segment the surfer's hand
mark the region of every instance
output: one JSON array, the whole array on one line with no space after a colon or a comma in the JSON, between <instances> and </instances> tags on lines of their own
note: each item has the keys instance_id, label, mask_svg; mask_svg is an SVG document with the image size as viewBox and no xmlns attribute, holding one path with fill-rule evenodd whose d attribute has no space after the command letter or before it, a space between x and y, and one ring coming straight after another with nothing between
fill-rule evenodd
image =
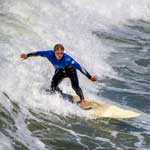
<instances>
[{"instance_id":1,"label":"surfer's hand","mask_svg":"<svg viewBox=\"0 0 150 150\"><path fill-rule=\"evenodd\" d=\"M24 60L28 58L27 54L22 54L21 53L20 58L24 59Z\"/></svg>"},{"instance_id":2,"label":"surfer's hand","mask_svg":"<svg viewBox=\"0 0 150 150\"><path fill-rule=\"evenodd\" d=\"M97 80L96 75L90 78L92 79L89 80L93 81L96 81Z\"/></svg>"}]
</instances>

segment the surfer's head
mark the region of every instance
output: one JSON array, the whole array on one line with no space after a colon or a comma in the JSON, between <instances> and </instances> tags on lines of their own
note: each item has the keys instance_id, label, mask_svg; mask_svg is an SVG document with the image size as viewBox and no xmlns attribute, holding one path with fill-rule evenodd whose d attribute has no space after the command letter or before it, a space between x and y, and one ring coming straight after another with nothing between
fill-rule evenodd
<instances>
[{"instance_id":1,"label":"surfer's head","mask_svg":"<svg viewBox=\"0 0 150 150\"><path fill-rule=\"evenodd\" d=\"M64 46L61 44L56 44L54 47L54 49L55 57L60 60L62 58L64 54Z\"/></svg>"}]
</instances>

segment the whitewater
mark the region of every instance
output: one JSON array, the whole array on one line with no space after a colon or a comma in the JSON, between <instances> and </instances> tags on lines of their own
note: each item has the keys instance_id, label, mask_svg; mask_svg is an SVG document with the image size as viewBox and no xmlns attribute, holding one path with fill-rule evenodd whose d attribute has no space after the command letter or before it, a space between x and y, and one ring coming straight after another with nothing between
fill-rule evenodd
<instances>
[{"instance_id":1,"label":"whitewater","mask_svg":"<svg viewBox=\"0 0 150 150\"><path fill-rule=\"evenodd\" d=\"M150 97L150 0L96 0L92 1L88 0L53 0L25 0L0 0L0 150L32 150L67 149L76 150L80 149L85 150L102 150L100 149L123 150L133 149L140 150L150 150ZM97 119L89 115L78 106L63 99L59 94L51 95L45 93L44 89L49 88L52 77L54 73L54 68L47 60L41 57L34 57L24 60L20 60L20 54L34 52L40 50L45 50L52 49L56 43L62 43L65 48L65 52L74 58L93 75L97 75L98 81L93 83L78 71L80 85L86 97L103 101L109 103L141 113L140 117L122 120L104 119ZM69 79L65 79L60 86L61 90L74 94Z\"/></svg>"}]
</instances>

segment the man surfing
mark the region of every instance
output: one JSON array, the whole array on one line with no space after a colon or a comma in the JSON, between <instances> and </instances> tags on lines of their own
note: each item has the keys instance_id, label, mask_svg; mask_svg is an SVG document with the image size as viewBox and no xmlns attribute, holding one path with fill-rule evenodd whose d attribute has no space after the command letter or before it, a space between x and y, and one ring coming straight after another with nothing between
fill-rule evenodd
<instances>
[{"instance_id":1,"label":"man surfing","mask_svg":"<svg viewBox=\"0 0 150 150\"><path fill-rule=\"evenodd\" d=\"M32 53L25 54L21 54L20 57L25 60L26 59L33 56L40 56L45 57L51 62L55 69L55 72L51 82L50 91L53 93L57 92L55 91L61 92L61 91L58 86L63 79L67 77L71 80L71 83L72 87L76 93L80 98L80 101L81 105L84 109L85 106L86 108L87 102L85 99L81 88L80 88L77 74L76 69L77 69L81 72L89 79L92 81L97 81L96 76L91 76L87 71L85 68L81 67L81 65L70 56L65 53L64 52L64 46L61 44L57 44L54 46L54 50L40 51L39 51Z\"/></svg>"}]
</instances>

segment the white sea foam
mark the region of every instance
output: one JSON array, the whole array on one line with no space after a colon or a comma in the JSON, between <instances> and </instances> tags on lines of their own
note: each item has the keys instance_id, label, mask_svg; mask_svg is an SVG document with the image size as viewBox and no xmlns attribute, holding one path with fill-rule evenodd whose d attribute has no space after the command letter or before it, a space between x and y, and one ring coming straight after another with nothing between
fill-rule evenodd
<instances>
[{"instance_id":1,"label":"white sea foam","mask_svg":"<svg viewBox=\"0 0 150 150\"><path fill-rule=\"evenodd\" d=\"M128 19L140 19L142 18L149 19L149 2L145 0L142 1L138 0L131 1L131 0L126 1L120 0L115 1L107 0L96 0L92 2L88 0L62 1L42 0L44 1L34 0L20 1L6 0L2 5L0 11L2 15L0 17L1 21L1 25L0 29L1 33L0 54L1 67L0 76L1 80L0 89L6 91L17 101L26 104L31 107L35 107L50 110L54 110L60 113L72 113L77 110L82 113L82 111L75 106L67 102L63 102L61 98L57 97L45 96L40 93L40 89L44 87L49 87L51 77L52 77L54 70L47 60L43 58L33 58L23 61L19 60L19 55L21 54L43 49L52 49L55 43L63 43L66 48L66 52L72 56L86 68L92 75L96 74L101 79L106 75L115 76L115 73L112 68L107 62L106 59L113 50L112 48L104 46L96 36L91 33L94 31L108 29L113 24L120 24ZM79 73L81 87L85 93L89 91L96 92L97 84L90 81L85 77ZM67 87L71 88L69 80L65 80L61 86L65 89Z\"/></svg>"},{"instance_id":2,"label":"white sea foam","mask_svg":"<svg viewBox=\"0 0 150 150\"><path fill-rule=\"evenodd\" d=\"M69 54L85 67L92 75L96 74L100 80L101 79L106 76L117 78L117 74L107 60L111 52L114 51L113 47L103 45L100 36L99 38L92 32L105 31L109 33L109 29L113 26L120 26L128 20L133 19L141 19L149 20L150 16L150 1L148 0L96 0L93 1L89 0L32 0L1 0L0 5L0 92L5 91L10 96L11 100L19 103L20 110L17 115L12 114L13 119L17 128L16 133L8 133L15 139L19 141L30 149L46 149L45 144L40 141L40 139L33 137L26 124L25 119L34 117L29 113L28 108L31 108L33 111L49 113L53 112L62 116L80 116L90 119L85 112L76 105L64 100L57 94L52 96L43 94L41 89L48 88L54 71L52 66L45 58L30 58L27 60L23 61L18 58L21 53L27 53L38 50L52 49L55 43L62 43L66 47L65 51ZM91 82L85 77L78 72L81 86L85 95L98 99L95 93L100 89L101 84ZM79 144L86 147L80 137L94 138L83 134L79 134L72 130L54 124L54 126L63 130L74 136ZM13 150L11 139L0 133L0 149L9 149ZM0 97L0 102L8 112L12 113L13 106L9 100L2 94ZM149 122L146 122L144 128L142 120L149 120L149 117L145 115L141 120L135 120L135 126L139 126L149 131ZM117 144L108 139L101 137L96 137L94 140L109 143L114 149L120 149ZM138 148L142 148L144 141L143 136L139 133L130 132L140 140L134 144ZM65 79L60 86L60 87L68 92L72 92L70 83L68 79ZM118 131L114 131L110 134L116 139ZM129 92L135 93L140 91L133 90ZM122 92L128 92L126 89ZM137 66L137 70L141 71ZM104 147L96 147L98 149ZM143 94L142 90L140 93Z\"/></svg>"},{"instance_id":3,"label":"white sea foam","mask_svg":"<svg viewBox=\"0 0 150 150\"><path fill-rule=\"evenodd\" d=\"M10 139L0 132L0 149L3 150L7 150L5 149L10 150L14 150L12 146L11 145Z\"/></svg>"}]
</instances>

